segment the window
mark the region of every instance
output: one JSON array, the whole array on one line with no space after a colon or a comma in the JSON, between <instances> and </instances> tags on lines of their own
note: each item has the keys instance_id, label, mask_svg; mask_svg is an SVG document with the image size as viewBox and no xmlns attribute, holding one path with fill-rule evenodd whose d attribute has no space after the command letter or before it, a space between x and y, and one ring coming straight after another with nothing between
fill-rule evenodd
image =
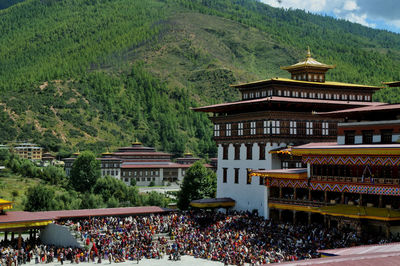
<instances>
[{"instance_id":1,"label":"window","mask_svg":"<svg viewBox=\"0 0 400 266\"><path fill-rule=\"evenodd\" d=\"M299 93L297 92L292 92L292 96L295 97L299 97Z\"/></svg>"},{"instance_id":2,"label":"window","mask_svg":"<svg viewBox=\"0 0 400 266\"><path fill-rule=\"evenodd\" d=\"M252 156L253 144L246 144L246 159L248 160L252 160Z\"/></svg>"},{"instance_id":3,"label":"window","mask_svg":"<svg viewBox=\"0 0 400 266\"><path fill-rule=\"evenodd\" d=\"M349 95L349 100L354 101L356 99L355 95Z\"/></svg>"},{"instance_id":4,"label":"window","mask_svg":"<svg viewBox=\"0 0 400 266\"><path fill-rule=\"evenodd\" d=\"M134 173L135 177L137 174L136 170Z\"/></svg>"},{"instance_id":5,"label":"window","mask_svg":"<svg viewBox=\"0 0 400 266\"><path fill-rule=\"evenodd\" d=\"M338 94L333 94L333 99L335 100L339 100L340 99L340 95Z\"/></svg>"},{"instance_id":6,"label":"window","mask_svg":"<svg viewBox=\"0 0 400 266\"><path fill-rule=\"evenodd\" d=\"M269 121L264 120L263 123L263 134L270 134Z\"/></svg>"},{"instance_id":7,"label":"window","mask_svg":"<svg viewBox=\"0 0 400 266\"><path fill-rule=\"evenodd\" d=\"M297 76L295 74L293 77L294 80L297 80Z\"/></svg>"},{"instance_id":8,"label":"window","mask_svg":"<svg viewBox=\"0 0 400 266\"><path fill-rule=\"evenodd\" d=\"M363 100L363 96L361 95L357 95L357 99L358 101L362 101Z\"/></svg>"},{"instance_id":9,"label":"window","mask_svg":"<svg viewBox=\"0 0 400 266\"><path fill-rule=\"evenodd\" d=\"M227 124L226 125L226 136L231 136L231 124L229 123Z\"/></svg>"},{"instance_id":10,"label":"window","mask_svg":"<svg viewBox=\"0 0 400 266\"><path fill-rule=\"evenodd\" d=\"M309 93L309 98L315 98L315 93Z\"/></svg>"},{"instance_id":11,"label":"window","mask_svg":"<svg viewBox=\"0 0 400 266\"><path fill-rule=\"evenodd\" d=\"M354 144L355 142L355 131L345 131L345 144L350 145L350 144Z\"/></svg>"},{"instance_id":12,"label":"window","mask_svg":"<svg viewBox=\"0 0 400 266\"><path fill-rule=\"evenodd\" d=\"M307 98L307 92L301 92L300 94L301 98Z\"/></svg>"},{"instance_id":13,"label":"window","mask_svg":"<svg viewBox=\"0 0 400 266\"><path fill-rule=\"evenodd\" d=\"M252 92L249 93L249 97L250 99L254 98L254 93Z\"/></svg>"},{"instance_id":14,"label":"window","mask_svg":"<svg viewBox=\"0 0 400 266\"><path fill-rule=\"evenodd\" d=\"M238 136L242 136L243 134L243 122L239 122L238 125Z\"/></svg>"},{"instance_id":15,"label":"window","mask_svg":"<svg viewBox=\"0 0 400 266\"><path fill-rule=\"evenodd\" d=\"M323 75L319 75L319 79L321 83L323 80Z\"/></svg>"},{"instance_id":16,"label":"window","mask_svg":"<svg viewBox=\"0 0 400 266\"><path fill-rule=\"evenodd\" d=\"M283 93L283 96L290 96L290 91L286 91L286 89Z\"/></svg>"},{"instance_id":17,"label":"window","mask_svg":"<svg viewBox=\"0 0 400 266\"><path fill-rule=\"evenodd\" d=\"M239 183L239 168L235 168L234 183L237 184Z\"/></svg>"},{"instance_id":18,"label":"window","mask_svg":"<svg viewBox=\"0 0 400 266\"><path fill-rule=\"evenodd\" d=\"M296 162L295 164L296 168L302 168L302 163L300 162Z\"/></svg>"},{"instance_id":19,"label":"window","mask_svg":"<svg viewBox=\"0 0 400 266\"><path fill-rule=\"evenodd\" d=\"M262 91L261 94L262 97L266 97L267 94L266 91Z\"/></svg>"},{"instance_id":20,"label":"window","mask_svg":"<svg viewBox=\"0 0 400 266\"><path fill-rule=\"evenodd\" d=\"M392 143L392 130L381 130L381 142L384 143Z\"/></svg>"},{"instance_id":21,"label":"window","mask_svg":"<svg viewBox=\"0 0 400 266\"><path fill-rule=\"evenodd\" d=\"M282 162L282 169L288 169L289 165L289 163L287 162Z\"/></svg>"},{"instance_id":22,"label":"window","mask_svg":"<svg viewBox=\"0 0 400 266\"><path fill-rule=\"evenodd\" d=\"M324 95L323 97L323 93L317 93L317 98L319 99L323 99Z\"/></svg>"},{"instance_id":23,"label":"window","mask_svg":"<svg viewBox=\"0 0 400 266\"><path fill-rule=\"evenodd\" d=\"M295 121L290 121L290 134L292 135L296 135L297 133L297 122Z\"/></svg>"},{"instance_id":24,"label":"window","mask_svg":"<svg viewBox=\"0 0 400 266\"><path fill-rule=\"evenodd\" d=\"M132 174L131 170L130 172L129 170L128 175L131 176Z\"/></svg>"},{"instance_id":25,"label":"window","mask_svg":"<svg viewBox=\"0 0 400 266\"><path fill-rule=\"evenodd\" d=\"M367 95L364 97L365 101L371 101L371 97L368 95Z\"/></svg>"},{"instance_id":26,"label":"window","mask_svg":"<svg viewBox=\"0 0 400 266\"><path fill-rule=\"evenodd\" d=\"M362 131L362 143L365 144L372 144L373 140L373 131L371 130L364 130L366 131Z\"/></svg>"},{"instance_id":27,"label":"window","mask_svg":"<svg viewBox=\"0 0 400 266\"><path fill-rule=\"evenodd\" d=\"M238 144L234 145L235 152L234 159L235 160L240 160L240 146L241 145Z\"/></svg>"},{"instance_id":28,"label":"window","mask_svg":"<svg viewBox=\"0 0 400 266\"><path fill-rule=\"evenodd\" d=\"M273 94L273 90L271 89L272 90L268 90L268 96L272 96Z\"/></svg>"},{"instance_id":29,"label":"window","mask_svg":"<svg viewBox=\"0 0 400 266\"><path fill-rule=\"evenodd\" d=\"M325 95L326 100L327 99L331 99L331 95L332 94L328 93L326 94Z\"/></svg>"},{"instance_id":30,"label":"window","mask_svg":"<svg viewBox=\"0 0 400 266\"><path fill-rule=\"evenodd\" d=\"M228 160L228 147L230 147L226 144L224 144L223 146L222 144L223 152L223 160Z\"/></svg>"},{"instance_id":31,"label":"window","mask_svg":"<svg viewBox=\"0 0 400 266\"><path fill-rule=\"evenodd\" d=\"M348 98L346 94L342 94L342 100L347 100L347 98Z\"/></svg>"},{"instance_id":32,"label":"window","mask_svg":"<svg viewBox=\"0 0 400 266\"><path fill-rule=\"evenodd\" d=\"M259 98L260 96L260 92L256 92L255 95L256 98Z\"/></svg>"},{"instance_id":33,"label":"window","mask_svg":"<svg viewBox=\"0 0 400 266\"><path fill-rule=\"evenodd\" d=\"M251 121L250 124L250 133L251 135L255 135L256 133L256 121Z\"/></svg>"},{"instance_id":34,"label":"window","mask_svg":"<svg viewBox=\"0 0 400 266\"><path fill-rule=\"evenodd\" d=\"M313 122L306 122L306 135L313 135Z\"/></svg>"},{"instance_id":35,"label":"window","mask_svg":"<svg viewBox=\"0 0 400 266\"><path fill-rule=\"evenodd\" d=\"M214 127L214 137L219 137L220 135L220 125L219 124L215 124Z\"/></svg>"},{"instance_id":36,"label":"window","mask_svg":"<svg viewBox=\"0 0 400 266\"><path fill-rule=\"evenodd\" d=\"M267 133L265 134L280 134L280 121L276 121L275 120L271 121L264 121L267 122L266 125Z\"/></svg>"},{"instance_id":37,"label":"window","mask_svg":"<svg viewBox=\"0 0 400 266\"><path fill-rule=\"evenodd\" d=\"M278 90L278 96L281 96L282 92L281 94L281 90Z\"/></svg>"},{"instance_id":38,"label":"window","mask_svg":"<svg viewBox=\"0 0 400 266\"><path fill-rule=\"evenodd\" d=\"M264 143L260 143L259 146L259 160L265 160L265 145Z\"/></svg>"},{"instance_id":39,"label":"window","mask_svg":"<svg viewBox=\"0 0 400 266\"><path fill-rule=\"evenodd\" d=\"M247 99L248 98L248 94L246 93L243 94L243 99Z\"/></svg>"},{"instance_id":40,"label":"window","mask_svg":"<svg viewBox=\"0 0 400 266\"><path fill-rule=\"evenodd\" d=\"M227 183L227 171L228 169L227 168L223 168L223 183Z\"/></svg>"},{"instance_id":41,"label":"window","mask_svg":"<svg viewBox=\"0 0 400 266\"><path fill-rule=\"evenodd\" d=\"M303 80L306 80L306 74L303 74Z\"/></svg>"},{"instance_id":42,"label":"window","mask_svg":"<svg viewBox=\"0 0 400 266\"><path fill-rule=\"evenodd\" d=\"M322 135L325 136L329 135L329 123L327 122L322 122Z\"/></svg>"}]
</instances>

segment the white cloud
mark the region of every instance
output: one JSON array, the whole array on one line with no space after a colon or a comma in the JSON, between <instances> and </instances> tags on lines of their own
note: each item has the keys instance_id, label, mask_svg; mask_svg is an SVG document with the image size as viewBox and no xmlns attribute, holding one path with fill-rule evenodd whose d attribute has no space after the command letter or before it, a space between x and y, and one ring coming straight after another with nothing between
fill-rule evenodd
<instances>
[{"instance_id":1,"label":"white cloud","mask_svg":"<svg viewBox=\"0 0 400 266\"><path fill-rule=\"evenodd\" d=\"M354 1L346 1L343 6L343 9L347 11L353 11L359 9L359 8L356 2Z\"/></svg>"},{"instance_id":2,"label":"white cloud","mask_svg":"<svg viewBox=\"0 0 400 266\"><path fill-rule=\"evenodd\" d=\"M300 9L321 14L333 14L338 18L344 19L370 27L375 27L378 25L382 25L382 22L388 26L393 30L399 32L400 30L400 21L399 17L400 7L400 0L260 0L263 2L272 6L276 7Z\"/></svg>"}]
</instances>

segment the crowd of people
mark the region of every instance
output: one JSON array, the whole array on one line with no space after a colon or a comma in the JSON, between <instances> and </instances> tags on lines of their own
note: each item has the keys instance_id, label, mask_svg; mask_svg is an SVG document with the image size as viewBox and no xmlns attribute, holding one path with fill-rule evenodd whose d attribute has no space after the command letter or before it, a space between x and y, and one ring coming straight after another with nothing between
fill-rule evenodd
<instances>
[{"instance_id":1,"label":"crowd of people","mask_svg":"<svg viewBox=\"0 0 400 266\"><path fill-rule=\"evenodd\" d=\"M39 263L52 262L57 259L62 264L66 261L72 263L91 262L100 263L104 261L114 262L133 261L138 263L142 258L153 259L160 259L167 255L169 259L177 259L184 254L208 260L219 261L227 265L257 265L277 262L290 261L314 258L319 256L317 249L338 248L370 243L375 240L364 241L356 236L355 231L345 230L328 229L319 224L305 225L296 225L289 223L281 223L270 221L249 213L236 213L227 214L211 212L187 212L165 215L158 215L131 217L111 217L95 218L61 222L68 227L82 240L82 248L64 248L42 245L39 239L31 239L23 241L21 249L16 249L17 241L11 242L1 242L1 265L18 265L32 261Z\"/></svg>"}]
</instances>

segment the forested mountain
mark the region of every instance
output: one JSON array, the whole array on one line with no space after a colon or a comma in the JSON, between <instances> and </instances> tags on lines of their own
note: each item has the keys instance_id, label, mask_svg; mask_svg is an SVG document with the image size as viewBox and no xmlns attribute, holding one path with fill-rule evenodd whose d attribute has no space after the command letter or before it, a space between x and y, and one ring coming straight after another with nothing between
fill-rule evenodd
<instances>
[{"instance_id":1,"label":"forested mountain","mask_svg":"<svg viewBox=\"0 0 400 266\"><path fill-rule=\"evenodd\" d=\"M327 75L328 80L379 85L384 81L400 80L400 35L380 30L375 30L348 22L295 10L276 9L253 0L66 0L27 0L0 11L0 142L27 140L37 142L52 151L65 154L74 150L90 149L97 152L128 144L137 138L148 145L179 154L185 151L191 151L204 156L214 156L216 149L211 139L213 128L205 115L192 112L189 107L238 99L238 91L229 88L229 84L288 75L278 67L295 63L305 56L306 47L310 45L313 56L319 61L338 66ZM400 100L400 92L393 89L383 89L374 99L393 102Z\"/></svg>"}]
</instances>

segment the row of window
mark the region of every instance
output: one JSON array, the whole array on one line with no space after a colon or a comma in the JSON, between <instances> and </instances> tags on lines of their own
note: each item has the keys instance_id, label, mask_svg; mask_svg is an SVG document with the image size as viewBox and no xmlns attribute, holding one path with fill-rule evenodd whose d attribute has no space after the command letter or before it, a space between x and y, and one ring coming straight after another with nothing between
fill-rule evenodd
<instances>
[{"instance_id":1,"label":"row of window","mask_svg":"<svg viewBox=\"0 0 400 266\"><path fill-rule=\"evenodd\" d=\"M274 93L272 89L268 90L260 91L252 92L247 92L243 93L242 97L244 100L248 99L263 98L269 96L279 96L299 98L321 99L332 100L341 100L348 101L346 100L355 101L371 101L371 96L369 95L342 94L334 93L324 93L306 92L302 92L287 90L278 90Z\"/></svg>"},{"instance_id":2,"label":"row of window","mask_svg":"<svg viewBox=\"0 0 400 266\"><path fill-rule=\"evenodd\" d=\"M251 144L245 144L246 150L246 159L248 160L252 160L253 158L253 144L249 143ZM234 160L240 160L240 149L241 145L239 144L235 144L234 146L233 144L234 150ZM265 154L266 154L265 149L265 145L258 145L259 149L259 160L264 160L266 159ZM225 144L225 145L221 146L223 147L223 160L228 160L228 150L229 146Z\"/></svg>"},{"instance_id":3,"label":"row of window","mask_svg":"<svg viewBox=\"0 0 400 266\"><path fill-rule=\"evenodd\" d=\"M299 133L301 135L314 135L315 122L309 122L303 123L305 122L291 121L290 120L288 133L291 135L297 135L298 133L298 129L302 129ZM281 126L281 121L277 120L262 120L262 127L260 131L259 129L259 134L277 135L281 134L281 129L286 128ZM236 129L232 129L232 123L228 123L225 124L224 136L228 137L233 136L243 136L245 132L244 127L245 122L233 123L233 124ZM248 125L246 122L246 126L249 126L248 134L253 135L257 135L257 121L250 121ZM329 136L329 122L321 122L321 130L320 134L323 136ZM221 124L214 124L214 137L221 137Z\"/></svg>"},{"instance_id":4,"label":"row of window","mask_svg":"<svg viewBox=\"0 0 400 266\"><path fill-rule=\"evenodd\" d=\"M316 81L323 82L324 80L324 75L320 74L308 74L302 73L304 74L292 75L292 79L297 80L302 80L307 81L305 80L312 81L318 82Z\"/></svg>"},{"instance_id":5,"label":"row of window","mask_svg":"<svg viewBox=\"0 0 400 266\"><path fill-rule=\"evenodd\" d=\"M103 165L102 163L102 168L114 168L112 167L116 168L120 168L121 167L120 164L116 163L112 164L114 163L104 163Z\"/></svg>"},{"instance_id":6,"label":"row of window","mask_svg":"<svg viewBox=\"0 0 400 266\"><path fill-rule=\"evenodd\" d=\"M139 178L138 176L135 180L138 182L142 181L143 182L147 181L145 180L150 181L155 181L155 180L154 176L153 178L147 177L147 180L145 177ZM129 181L130 183L130 178L124 178L123 180L128 183Z\"/></svg>"},{"instance_id":7,"label":"row of window","mask_svg":"<svg viewBox=\"0 0 400 266\"><path fill-rule=\"evenodd\" d=\"M119 175L119 171L117 170L113 171L115 170L110 170L112 171L109 170L105 171L107 170L102 170L102 176L108 175L111 176L109 175L113 176L117 176Z\"/></svg>"},{"instance_id":8,"label":"row of window","mask_svg":"<svg viewBox=\"0 0 400 266\"><path fill-rule=\"evenodd\" d=\"M239 168L234 168L234 184L239 184ZM223 174L222 181L223 183L227 183L228 181L228 168L223 168ZM252 178L248 173L246 176L246 184L251 184L252 182ZM264 178L260 177L259 178L259 185L264 185ZM265 169L261 169L259 170L263 170Z\"/></svg>"},{"instance_id":9,"label":"row of window","mask_svg":"<svg viewBox=\"0 0 400 266\"><path fill-rule=\"evenodd\" d=\"M393 130L389 130L388 129L384 130L381 130L380 135L380 142L383 143L387 144L392 143L392 140ZM372 130L364 130L361 135L362 139L362 144L372 144L373 142L374 131ZM349 130L344 132L345 134L345 144L348 145L355 144L355 140L356 136L354 130Z\"/></svg>"},{"instance_id":10,"label":"row of window","mask_svg":"<svg viewBox=\"0 0 400 266\"><path fill-rule=\"evenodd\" d=\"M148 175L155 176L153 175L157 176L159 172L157 171L137 171L131 172L133 171L129 171L127 172L123 172L123 176L128 176L126 175L130 176L134 175L135 176L139 175L140 176L144 175L146 176Z\"/></svg>"}]
</instances>

